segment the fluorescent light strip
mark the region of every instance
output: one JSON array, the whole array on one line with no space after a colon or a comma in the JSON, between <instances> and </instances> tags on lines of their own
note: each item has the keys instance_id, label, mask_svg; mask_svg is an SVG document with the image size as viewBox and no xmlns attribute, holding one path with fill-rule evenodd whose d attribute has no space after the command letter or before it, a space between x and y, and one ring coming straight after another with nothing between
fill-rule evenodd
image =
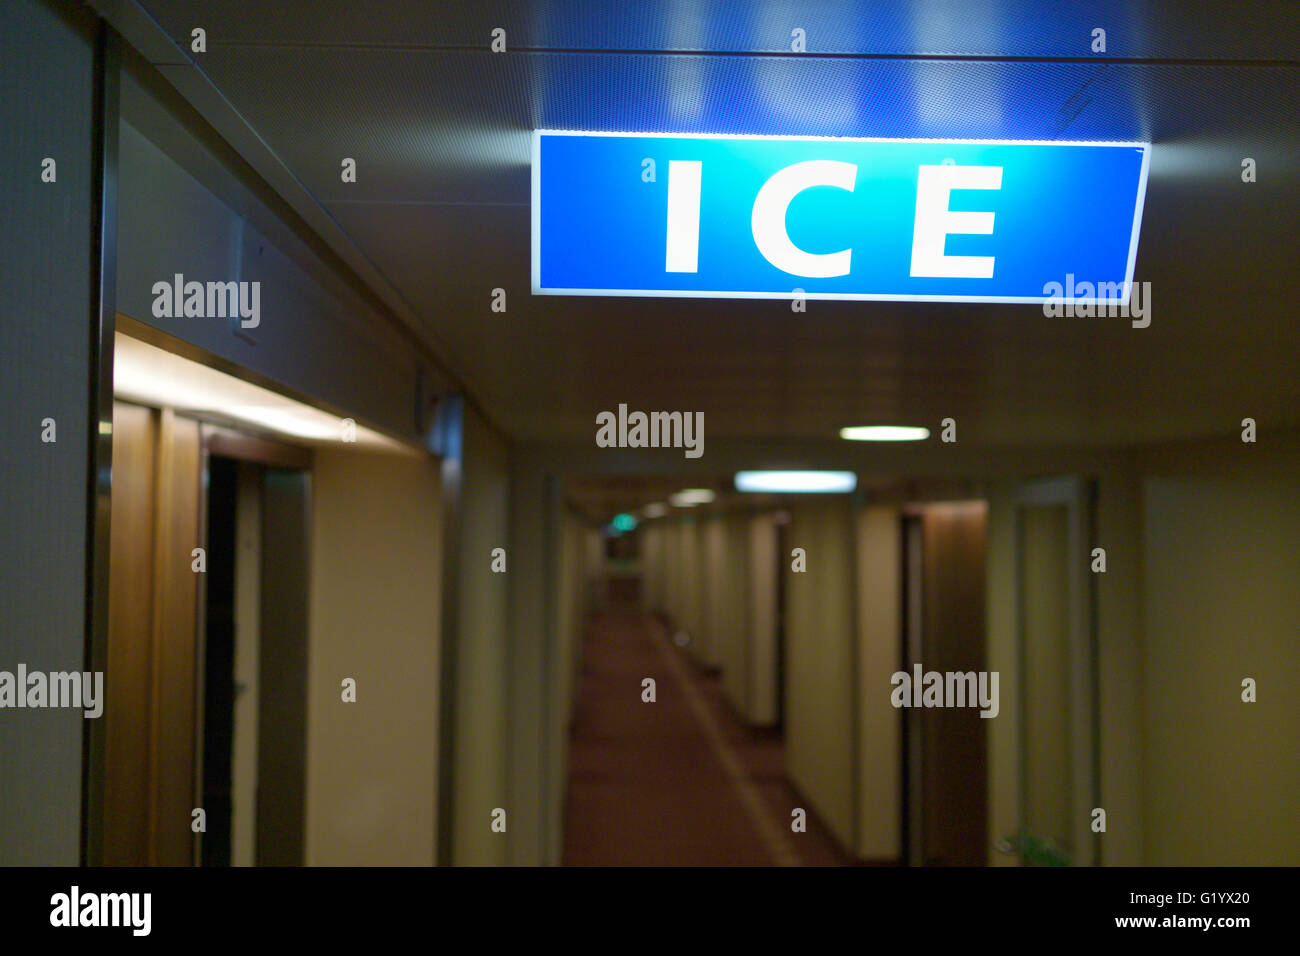
<instances>
[{"instance_id":1,"label":"fluorescent light strip","mask_svg":"<svg viewBox=\"0 0 1300 956\"><path fill-rule=\"evenodd\" d=\"M117 332L114 347L114 396L147 405L221 417L311 442L343 444L343 419L280 394ZM412 448L358 424L355 430L356 445L411 454Z\"/></svg>"},{"instance_id":2,"label":"fluorescent light strip","mask_svg":"<svg viewBox=\"0 0 1300 956\"><path fill-rule=\"evenodd\" d=\"M917 441L927 439L931 433L925 427L880 425L882 426L860 426L841 428L840 433L841 438L852 441Z\"/></svg>"},{"instance_id":3,"label":"fluorescent light strip","mask_svg":"<svg viewBox=\"0 0 1300 956\"><path fill-rule=\"evenodd\" d=\"M847 493L855 490L857 483L856 473L844 471L742 471L735 474L735 489L742 492L779 493Z\"/></svg>"},{"instance_id":4,"label":"fluorescent light strip","mask_svg":"<svg viewBox=\"0 0 1300 956\"><path fill-rule=\"evenodd\" d=\"M692 507L699 504L705 504L713 501L716 496L712 490L704 489L686 489L669 497L669 503L676 507Z\"/></svg>"}]
</instances>

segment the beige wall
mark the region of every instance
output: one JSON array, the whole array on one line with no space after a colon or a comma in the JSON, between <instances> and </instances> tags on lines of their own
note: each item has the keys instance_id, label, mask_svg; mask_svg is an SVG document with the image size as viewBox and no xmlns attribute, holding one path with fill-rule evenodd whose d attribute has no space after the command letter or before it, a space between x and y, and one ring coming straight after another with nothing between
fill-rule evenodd
<instances>
[{"instance_id":1,"label":"beige wall","mask_svg":"<svg viewBox=\"0 0 1300 956\"><path fill-rule=\"evenodd\" d=\"M576 695L582 660L582 643L586 598L584 552L585 525L572 515L566 514L561 522L560 541L560 592L558 614L559 662L557 697L561 710L558 743L561 752L558 763L560 796L562 801L567 793L569 774L569 745L571 725L575 714Z\"/></svg>"},{"instance_id":2,"label":"beige wall","mask_svg":"<svg viewBox=\"0 0 1300 956\"><path fill-rule=\"evenodd\" d=\"M708 587L707 518L703 512L698 512L689 526L687 549L689 556L687 584L692 624L692 641L690 647L697 661L708 668L716 665L716 656L710 611L712 597Z\"/></svg>"},{"instance_id":3,"label":"beige wall","mask_svg":"<svg viewBox=\"0 0 1300 956\"><path fill-rule=\"evenodd\" d=\"M776 523L772 515L764 514L749 519L746 524L748 552L747 625L746 629L748 668L746 716L753 724L768 727L776 722L779 690L779 679L777 657L777 576L780 568L788 568L788 560L778 564Z\"/></svg>"},{"instance_id":4,"label":"beige wall","mask_svg":"<svg viewBox=\"0 0 1300 956\"><path fill-rule=\"evenodd\" d=\"M1107 549L1108 573L1094 575L1097 652L1097 711L1100 806L1107 811L1107 833L1096 841L1102 865L1140 865L1143 845L1142 794L1143 751L1141 717L1141 544L1138 488L1127 456L1107 456L1098 467L1094 539L1086 547L1101 546ZM1023 482L1006 478L987 485L988 515L986 553L986 653L989 669L1000 673L1001 701L999 717L988 721L988 862L992 865L1018 865L1017 856L996 851L996 840L1015 833L1021 825L1021 727L1024 713L1017 628L1016 568L1017 564L1016 499Z\"/></svg>"},{"instance_id":5,"label":"beige wall","mask_svg":"<svg viewBox=\"0 0 1300 956\"><path fill-rule=\"evenodd\" d=\"M726 602L724 568L727 547L724 520L720 514L701 515L696 525L696 541L699 582L697 613L703 638L699 646L701 662L711 669L719 669L722 663L723 646L728 637L721 632L724 626L724 606Z\"/></svg>"},{"instance_id":6,"label":"beige wall","mask_svg":"<svg viewBox=\"0 0 1300 956\"><path fill-rule=\"evenodd\" d=\"M317 452L312 483L308 746L306 802L306 862L310 865L429 865L434 860L438 717L439 593L441 551L438 471L433 459L330 450ZM349 676L357 681L356 703L341 701L341 681Z\"/></svg>"},{"instance_id":7,"label":"beige wall","mask_svg":"<svg viewBox=\"0 0 1300 956\"><path fill-rule=\"evenodd\" d=\"M1300 863L1300 830L1288 805L1300 787L1300 767L1294 757L1300 714L1291 695L1263 694L1262 687L1300 680L1300 656L1293 624L1300 614L1295 581L1300 518L1294 490L1300 486L1300 435L1267 435L1255 446L1236 440L1176 444L1105 457L1098 470L1095 545L1107 548L1107 572L1096 576L1101 805L1107 812L1107 833L1098 840L1103 865ZM1014 641L1014 481L1006 479L989 487L988 640L989 668L1001 671L1002 709L998 719L989 721L990 837L1014 832L1019 823L1018 657ZM1247 675L1262 683L1257 704L1240 702L1240 680ZM990 863L1015 862L990 849Z\"/></svg>"},{"instance_id":8,"label":"beige wall","mask_svg":"<svg viewBox=\"0 0 1300 956\"><path fill-rule=\"evenodd\" d=\"M897 507L881 505L864 508L856 516L859 693L858 828L857 854L866 859L892 862L901 856L901 819L900 790L902 714L890 702L892 676L900 667L902 569L900 565L900 514Z\"/></svg>"},{"instance_id":9,"label":"beige wall","mask_svg":"<svg viewBox=\"0 0 1300 956\"><path fill-rule=\"evenodd\" d=\"M509 481L509 450L470 407L465 410L462 453L464 464L460 537L459 645L457 654L453 821L453 861L458 865L498 865L507 862L507 834L491 832L493 809L505 808L509 827L510 809L507 803L508 748L507 743L508 631L508 575L538 573L516 565L508 537ZM499 547L507 550L506 573L492 572L492 550Z\"/></svg>"},{"instance_id":10,"label":"beige wall","mask_svg":"<svg viewBox=\"0 0 1300 956\"><path fill-rule=\"evenodd\" d=\"M639 563L641 578L641 586L640 590L643 610L653 611L660 603L659 588L662 578L660 551L661 540L658 527L650 525L642 525L638 531Z\"/></svg>"},{"instance_id":11,"label":"beige wall","mask_svg":"<svg viewBox=\"0 0 1300 956\"><path fill-rule=\"evenodd\" d=\"M1231 441L1157 449L1142 458L1143 552L1145 570L1143 688L1146 761L1145 797L1146 863L1157 865L1300 864L1300 821L1295 810L1300 787L1300 700L1294 690L1300 683L1300 575L1300 435L1261 433L1258 445ZM1241 681L1249 676L1258 682L1258 703L1241 702Z\"/></svg>"},{"instance_id":12,"label":"beige wall","mask_svg":"<svg viewBox=\"0 0 1300 956\"><path fill-rule=\"evenodd\" d=\"M707 637L703 630L702 610L702 594L703 588L700 538L696 519L692 516L679 525L678 532L679 562L678 575L680 623L691 637L686 650L698 661L706 660L707 651L706 647Z\"/></svg>"},{"instance_id":13,"label":"beige wall","mask_svg":"<svg viewBox=\"0 0 1300 956\"><path fill-rule=\"evenodd\" d=\"M584 580L587 603L604 601L605 563L605 541L600 531L596 529L586 529L583 534Z\"/></svg>"},{"instance_id":14,"label":"beige wall","mask_svg":"<svg viewBox=\"0 0 1300 956\"><path fill-rule=\"evenodd\" d=\"M803 548L807 556L807 572L792 573L790 554L783 555L788 583L785 688L786 765L791 781L846 849L854 847L856 821L853 732L855 717L855 653L852 564L853 534L852 513L847 499L836 498L802 503L792 509L788 548Z\"/></svg>"},{"instance_id":15,"label":"beige wall","mask_svg":"<svg viewBox=\"0 0 1300 956\"><path fill-rule=\"evenodd\" d=\"M701 596L700 613L702 621L701 630L706 637L701 648L705 663L710 667L720 668L724 649L725 636L720 633L722 605L725 601L723 590L725 555L725 538L722 515L713 514L704 517L697 525L697 544L700 563L701 583Z\"/></svg>"},{"instance_id":16,"label":"beige wall","mask_svg":"<svg viewBox=\"0 0 1300 956\"><path fill-rule=\"evenodd\" d=\"M683 555L684 550L683 539L688 529L683 521L673 521L668 526L666 558L668 564L669 612L677 629L688 629L690 625L687 619L688 609L687 604Z\"/></svg>"},{"instance_id":17,"label":"beige wall","mask_svg":"<svg viewBox=\"0 0 1300 956\"><path fill-rule=\"evenodd\" d=\"M560 698L563 704L566 733L563 738L567 747L567 728L572 718L575 701L575 689L581 666L582 641L586 599L584 560L584 540L585 525L571 515L565 515L562 526L560 627L561 655L561 681Z\"/></svg>"},{"instance_id":18,"label":"beige wall","mask_svg":"<svg viewBox=\"0 0 1300 956\"><path fill-rule=\"evenodd\" d=\"M1089 847L1072 845L1077 823L1073 818L1075 794L1083 782L1073 778L1070 747L1061 745L1070 739L1071 682L1070 575L1073 564L1070 553L1070 516L1068 506L1060 505L1021 509L1021 571L1024 590L1020 602L1021 646L1024 675L1020 688L1023 695L1025 766L1023 819L1029 832L1053 840L1081 859Z\"/></svg>"},{"instance_id":19,"label":"beige wall","mask_svg":"<svg viewBox=\"0 0 1300 956\"><path fill-rule=\"evenodd\" d=\"M746 516L735 514L711 517L709 525L710 562L709 585L714 598L710 606L710 618L716 664L721 668L722 692L738 715L748 718L748 659L747 646L748 628L747 613L749 546Z\"/></svg>"},{"instance_id":20,"label":"beige wall","mask_svg":"<svg viewBox=\"0 0 1300 956\"><path fill-rule=\"evenodd\" d=\"M1016 482L1002 481L989 488L986 533L986 669L999 672L1000 706L998 717L986 721L988 772L987 831L993 843L1005 836L1015 834L1020 826L1020 723L1021 719L1020 680L1016 594ZM1000 853L991 845L988 851L989 865L1018 865L1016 855Z\"/></svg>"},{"instance_id":21,"label":"beige wall","mask_svg":"<svg viewBox=\"0 0 1300 956\"><path fill-rule=\"evenodd\" d=\"M676 578L675 525L670 522L658 522L655 526L658 542L657 549L660 556L658 562L660 577L658 588L660 600L660 609L672 618L676 619Z\"/></svg>"},{"instance_id":22,"label":"beige wall","mask_svg":"<svg viewBox=\"0 0 1300 956\"><path fill-rule=\"evenodd\" d=\"M1108 572L1095 576L1098 656L1098 726L1100 737L1099 781L1102 807L1107 811L1107 833L1100 841L1100 858L1103 865L1140 865L1144 860L1143 794L1142 661L1143 636L1141 615L1143 580L1140 489L1127 456L1102 470L1097 481L1096 546L1106 547Z\"/></svg>"}]
</instances>

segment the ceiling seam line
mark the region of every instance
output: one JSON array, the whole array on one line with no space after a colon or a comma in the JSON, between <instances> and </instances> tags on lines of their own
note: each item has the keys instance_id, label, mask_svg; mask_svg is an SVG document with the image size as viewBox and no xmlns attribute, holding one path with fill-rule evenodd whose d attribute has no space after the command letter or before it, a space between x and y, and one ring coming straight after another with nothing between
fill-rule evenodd
<instances>
[{"instance_id":1,"label":"ceiling seam line","mask_svg":"<svg viewBox=\"0 0 1300 956\"><path fill-rule=\"evenodd\" d=\"M1300 68L1300 59L1267 59L1179 57L1036 56L1032 55L874 53L839 51L809 52L720 50L672 50L648 48L512 47L504 53L575 55L674 56L857 60L1068 64L1097 63L1101 62L1126 65L1171 66L1214 66L1252 68ZM223 41L208 43L209 52L224 49L289 49L331 51L412 52L467 52L498 56L486 46L358 43L301 43L266 41Z\"/></svg>"}]
</instances>

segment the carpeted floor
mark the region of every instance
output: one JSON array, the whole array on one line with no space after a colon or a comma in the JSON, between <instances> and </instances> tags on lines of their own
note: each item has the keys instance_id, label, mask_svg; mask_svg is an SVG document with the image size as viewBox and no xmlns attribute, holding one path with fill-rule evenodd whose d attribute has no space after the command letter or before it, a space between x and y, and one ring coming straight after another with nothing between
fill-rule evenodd
<instances>
[{"instance_id":1,"label":"carpeted floor","mask_svg":"<svg viewBox=\"0 0 1300 956\"><path fill-rule=\"evenodd\" d=\"M750 730L734 716L721 693L719 677L702 672L668 644L663 626L654 618L630 608L612 608L590 618L583 653L584 663L572 731L563 863L567 865L838 865L852 863L810 812L807 833L790 832L791 809L808 805L783 778L781 738L776 733ZM642 679L656 679L657 702L642 702Z\"/></svg>"}]
</instances>

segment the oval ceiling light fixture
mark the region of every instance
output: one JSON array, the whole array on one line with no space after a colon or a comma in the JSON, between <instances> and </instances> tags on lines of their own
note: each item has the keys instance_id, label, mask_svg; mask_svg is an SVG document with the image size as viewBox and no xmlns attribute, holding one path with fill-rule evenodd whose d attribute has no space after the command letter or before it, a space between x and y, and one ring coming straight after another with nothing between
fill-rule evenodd
<instances>
[{"instance_id":1,"label":"oval ceiling light fixture","mask_svg":"<svg viewBox=\"0 0 1300 956\"><path fill-rule=\"evenodd\" d=\"M646 505L642 510L642 516L648 519L652 519L665 516L670 510L667 504L660 502L656 502Z\"/></svg>"},{"instance_id":2,"label":"oval ceiling light fixture","mask_svg":"<svg viewBox=\"0 0 1300 956\"><path fill-rule=\"evenodd\" d=\"M857 484L856 473L847 471L789 471L742 471L735 474L735 486L738 491L772 493L845 493L854 491Z\"/></svg>"},{"instance_id":3,"label":"oval ceiling light fixture","mask_svg":"<svg viewBox=\"0 0 1300 956\"><path fill-rule=\"evenodd\" d=\"M839 433L841 438L852 441L917 441L927 439L930 435L930 430L924 427L912 426L880 425L876 426L859 426L842 428Z\"/></svg>"},{"instance_id":4,"label":"oval ceiling light fixture","mask_svg":"<svg viewBox=\"0 0 1300 956\"><path fill-rule=\"evenodd\" d=\"M692 507L699 504L705 504L713 501L717 495L711 489L686 489L674 494L669 497L669 503L675 507Z\"/></svg>"}]
</instances>

